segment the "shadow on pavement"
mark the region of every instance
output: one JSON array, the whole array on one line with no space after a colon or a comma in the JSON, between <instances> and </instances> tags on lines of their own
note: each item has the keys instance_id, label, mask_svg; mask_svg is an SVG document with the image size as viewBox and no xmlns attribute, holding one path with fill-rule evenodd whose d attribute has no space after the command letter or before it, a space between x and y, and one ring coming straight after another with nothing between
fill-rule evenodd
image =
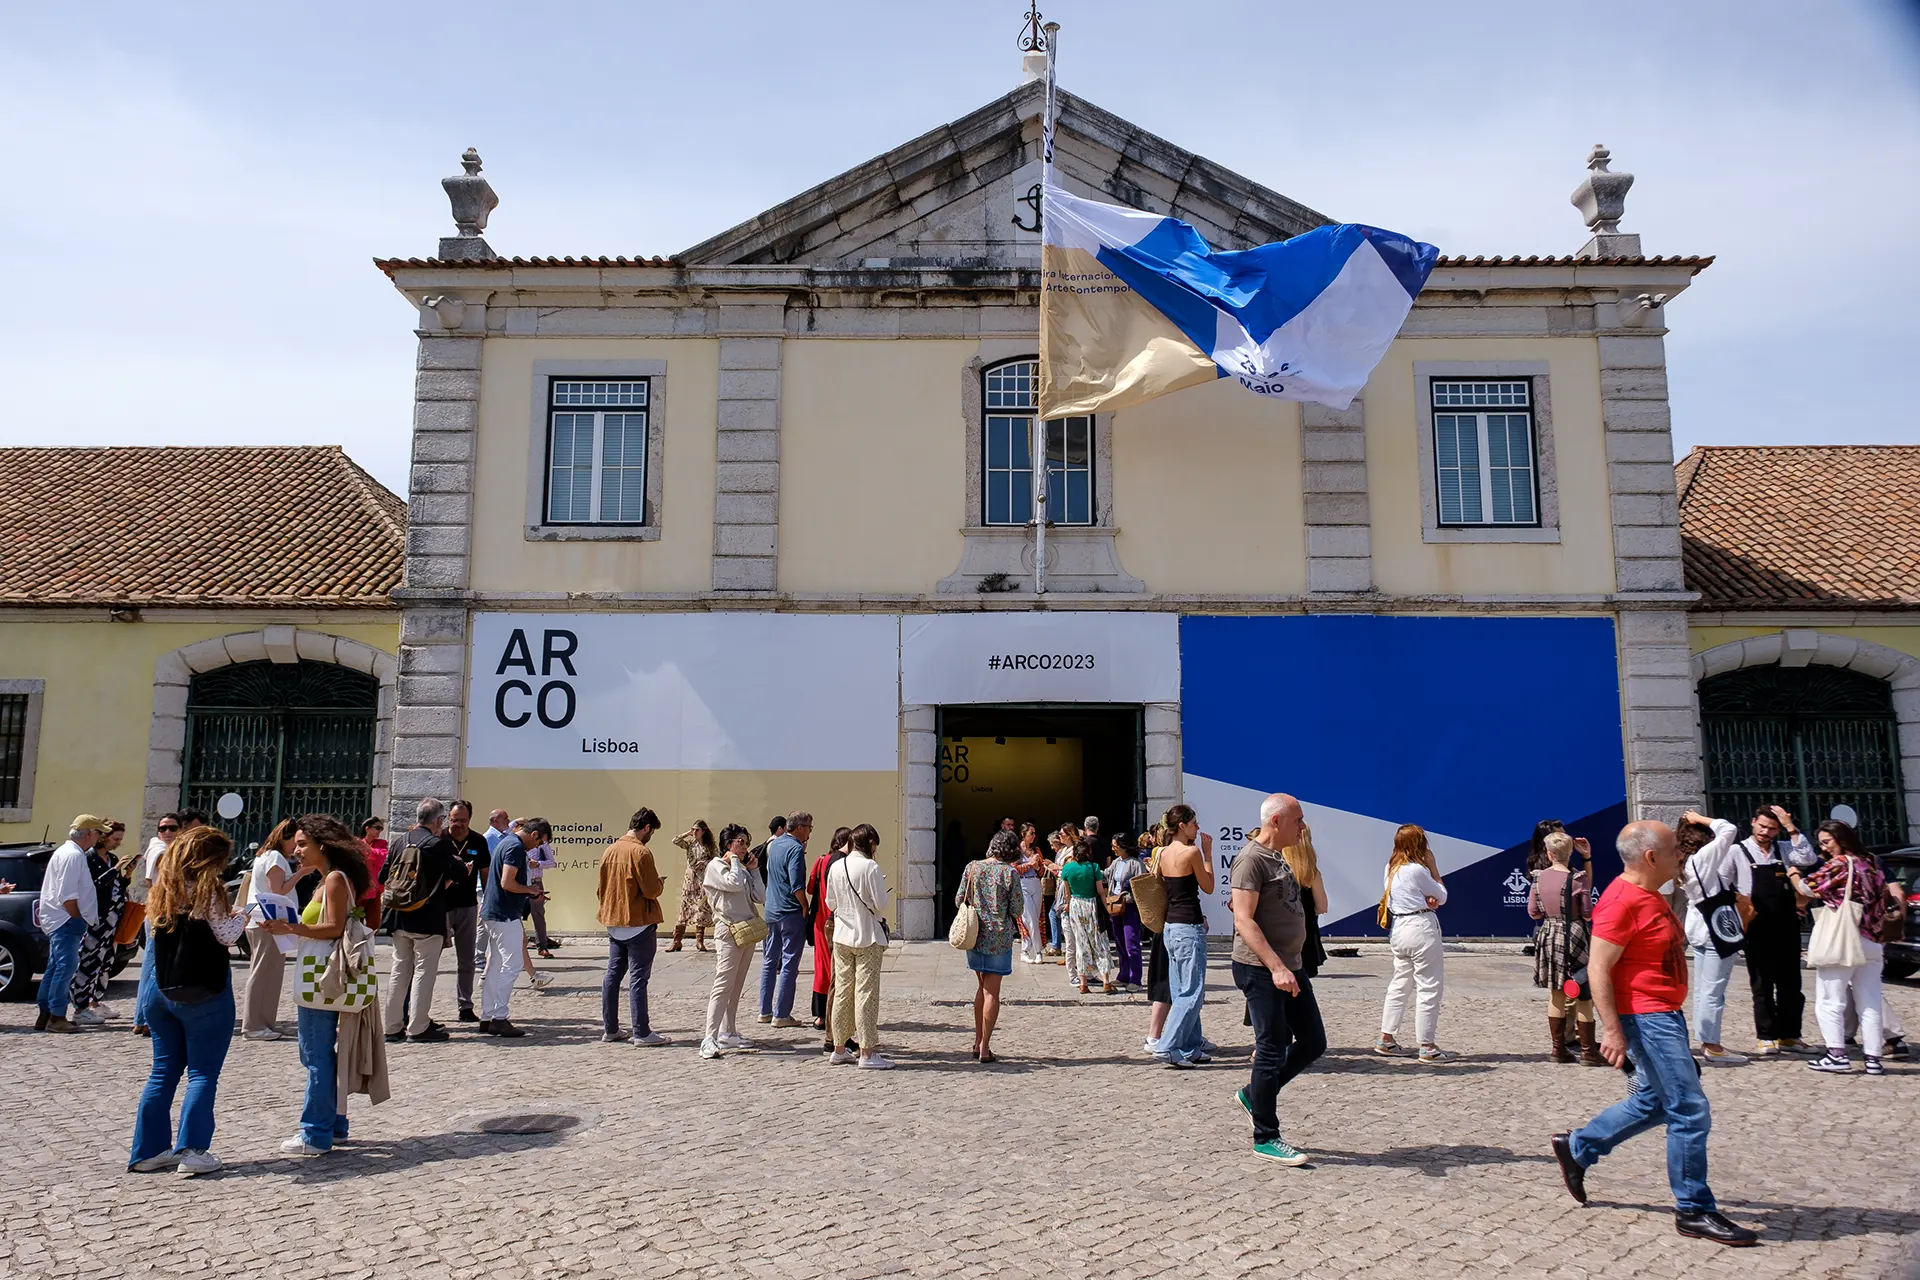
<instances>
[{"instance_id":1,"label":"shadow on pavement","mask_svg":"<svg viewBox=\"0 0 1920 1280\"><path fill-rule=\"evenodd\" d=\"M1431 1144L1422 1146L1396 1147L1377 1153L1346 1152L1317 1148L1310 1152L1313 1163L1414 1168L1430 1177L1445 1177L1449 1169L1473 1166L1530 1163L1555 1163L1552 1154L1527 1154L1496 1146Z\"/></svg>"},{"instance_id":2,"label":"shadow on pavement","mask_svg":"<svg viewBox=\"0 0 1920 1280\"><path fill-rule=\"evenodd\" d=\"M490 1159L553 1146L569 1136L566 1131L550 1133L510 1134L450 1133L391 1141L350 1139L323 1157L283 1157L229 1162L219 1176L247 1174L285 1174L307 1184L324 1184L393 1173L428 1165L478 1159Z\"/></svg>"}]
</instances>

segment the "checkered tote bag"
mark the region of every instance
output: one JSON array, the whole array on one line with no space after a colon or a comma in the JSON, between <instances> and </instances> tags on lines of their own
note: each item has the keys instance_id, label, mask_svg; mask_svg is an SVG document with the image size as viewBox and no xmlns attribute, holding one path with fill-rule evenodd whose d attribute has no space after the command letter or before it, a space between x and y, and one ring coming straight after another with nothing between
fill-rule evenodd
<instances>
[{"instance_id":1,"label":"checkered tote bag","mask_svg":"<svg viewBox=\"0 0 1920 1280\"><path fill-rule=\"evenodd\" d=\"M359 919L351 919L343 937L332 941L302 940L298 959L299 969L296 1000L300 1006L323 1011L346 1013L358 1012L376 1004L378 997L378 983L373 961L373 935Z\"/></svg>"}]
</instances>

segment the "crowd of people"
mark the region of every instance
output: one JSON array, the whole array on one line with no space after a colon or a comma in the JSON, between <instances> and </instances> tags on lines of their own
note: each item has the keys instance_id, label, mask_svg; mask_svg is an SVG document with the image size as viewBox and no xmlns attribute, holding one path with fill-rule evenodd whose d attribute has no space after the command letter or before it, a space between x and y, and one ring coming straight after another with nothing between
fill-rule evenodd
<instances>
[{"instance_id":1,"label":"crowd of people","mask_svg":"<svg viewBox=\"0 0 1920 1280\"><path fill-rule=\"evenodd\" d=\"M108 1022L103 996L119 948L147 938L132 1023L152 1040L153 1066L136 1114L129 1169L211 1172L214 1095L236 1022L248 1040L279 1040L287 970L295 970L295 1033L306 1081L297 1131L280 1145L288 1155L321 1155L347 1136L346 1097L387 1097L386 1044L448 1040L432 1013L442 952L454 948L458 1019L493 1037L521 1038L509 1008L518 977L543 990L531 959L563 944L544 928L552 825L495 811L475 830L469 803L423 800L397 844L370 818L357 835L325 814L284 820L262 841L236 895L228 894L232 840L193 808L165 815L145 849L123 854L124 824L80 814L48 865L36 912L51 951L35 1026L59 1034ZM1636 821L1615 842L1624 869L1596 899L1592 847L1555 820L1538 824L1528 867L1536 984L1548 990L1548 1058L1622 1068L1632 1077L1625 1100L1550 1141L1570 1194L1584 1203L1586 1173L1622 1140L1664 1124L1678 1231L1731 1245L1753 1244L1754 1234L1721 1216L1705 1177L1709 1115L1684 1011L1690 998L1701 1063L1730 1068L1752 1060L1725 1045L1725 997L1737 956L1748 970L1758 1057L1805 1051L1815 1072L1847 1073L1856 1034L1869 1077L1907 1049L1879 988L1883 949L1905 925L1905 896L1845 822L1823 821L1811 841L1782 807L1762 807L1742 840L1734 823L1688 811L1676 827ZM1048 833L1008 816L958 879L952 941L975 976L972 1058L988 1065L1012 961L1061 964L1079 994L1146 989L1149 1021L1143 1051L1176 1071L1208 1065L1217 1051L1201 1027L1208 955L1204 900L1216 890L1212 846L1189 805L1174 805L1151 831L1104 838L1096 816ZM692 933L696 950L716 956L698 1052L705 1061L757 1048L739 1029L739 1008L756 951L761 959L758 1023L793 1029L802 960L812 944L811 1020L827 1062L883 1071L896 1065L879 1052L881 961L889 945L891 894L873 824L839 828L811 861L812 815L776 816L759 844L743 825L696 822L672 841L686 857L672 952ZM1231 969L1255 1043L1247 1082L1234 1096L1250 1120L1254 1155L1287 1166L1310 1160L1281 1134L1279 1094L1328 1048L1313 983L1327 957L1318 928L1329 899L1300 804L1275 793L1228 871L1233 930ZM1374 1053L1442 1067L1457 1057L1437 1043L1444 990L1444 879L1424 830L1409 824L1395 831L1377 911L1392 963ZM650 848L661 819L643 807L602 856L595 895L609 950L601 991L602 1041L656 1049L671 1042L651 1025L649 994L667 885ZM1819 906L1806 958L1815 971L1817 1046L1802 1041L1801 916ZM393 938L384 983L375 973L374 926L383 919ZM241 997L233 992L228 949L243 941L249 958ZM176 1130L170 1112L181 1079L188 1083Z\"/></svg>"}]
</instances>

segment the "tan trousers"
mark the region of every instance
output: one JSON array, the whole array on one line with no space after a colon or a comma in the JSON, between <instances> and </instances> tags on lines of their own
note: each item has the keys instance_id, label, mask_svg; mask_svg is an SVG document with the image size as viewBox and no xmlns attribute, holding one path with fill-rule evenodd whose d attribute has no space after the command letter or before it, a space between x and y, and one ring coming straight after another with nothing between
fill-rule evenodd
<instances>
[{"instance_id":1,"label":"tan trousers","mask_svg":"<svg viewBox=\"0 0 1920 1280\"><path fill-rule=\"evenodd\" d=\"M392 935L392 964L386 996L385 1025L390 1032L401 1030L410 995L410 1018L404 1029L408 1034L419 1035L427 1031L430 1020L430 1009L440 955L445 943L444 936L439 934L426 935L396 930Z\"/></svg>"},{"instance_id":2,"label":"tan trousers","mask_svg":"<svg viewBox=\"0 0 1920 1280\"><path fill-rule=\"evenodd\" d=\"M715 935L716 969L706 1014L705 1040L717 1041L724 1036L737 1035L737 1008L749 971L752 957L759 948L742 948L735 945L726 926L719 923Z\"/></svg>"},{"instance_id":3,"label":"tan trousers","mask_svg":"<svg viewBox=\"0 0 1920 1280\"><path fill-rule=\"evenodd\" d=\"M1594 1023L1594 1016L1591 1000L1570 1001L1562 988L1549 988L1550 1017L1565 1018L1570 1003L1574 1006L1576 1020L1581 1023Z\"/></svg>"},{"instance_id":4,"label":"tan trousers","mask_svg":"<svg viewBox=\"0 0 1920 1280\"><path fill-rule=\"evenodd\" d=\"M250 947L249 971L246 979L242 1015L242 1031L248 1033L276 1027L286 960L280 951L275 937L255 924L244 931Z\"/></svg>"},{"instance_id":5,"label":"tan trousers","mask_svg":"<svg viewBox=\"0 0 1920 1280\"><path fill-rule=\"evenodd\" d=\"M834 943L834 985L831 1010L831 1040L837 1047L856 1035L864 1054L872 1054L878 1048L877 1027L879 1006L881 961L888 949L883 943L868 947L856 947Z\"/></svg>"}]
</instances>

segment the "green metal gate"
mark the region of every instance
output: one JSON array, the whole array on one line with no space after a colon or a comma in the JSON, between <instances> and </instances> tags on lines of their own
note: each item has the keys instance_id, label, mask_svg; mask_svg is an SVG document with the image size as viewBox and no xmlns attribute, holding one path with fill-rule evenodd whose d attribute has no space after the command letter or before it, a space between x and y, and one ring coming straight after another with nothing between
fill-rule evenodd
<instances>
[{"instance_id":1,"label":"green metal gate","mask_svg":"<svg viewBox=\"0 0 1920 1280\"><path fill-rule=\"evenodd\" d=\"M378 685L373 676L335 665L302 661L294 665L255 661L196 675L190 685L182 803L213 814L220 795L237 792L246 806L237 821L220 822L241 850L263 839L280 818L315 812L335 815L354 828L370 811Z\"/></svg>"},{"instance_id":2,"label":"green metal gate","mask_svg":"<svg viewBox=\"0 0 1920 1280\"><path fill-rule=\"evenodd\" d=\"M1810 829L1840 803L1851 805L1860 817L1859 833L1868 846L1904 844L1907 831L1895 714L1886 682L1827 665L1788 669L1776 665L1746 668L1705 679L1700 687L1707 785L1712 813L1743 825L1758 804L1781 804L1790 808L1798 822Z\"/></svg>"}]
</instances>

